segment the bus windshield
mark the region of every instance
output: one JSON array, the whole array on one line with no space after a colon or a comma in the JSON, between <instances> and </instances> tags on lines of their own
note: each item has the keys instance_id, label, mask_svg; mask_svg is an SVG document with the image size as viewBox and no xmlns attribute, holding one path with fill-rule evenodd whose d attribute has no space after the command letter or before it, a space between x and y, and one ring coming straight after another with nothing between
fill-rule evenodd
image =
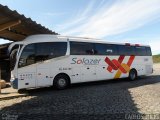
<instances>
[{"instance_id":1,"label":"bus windshield","mask_svg":"<svg viewBox=\"0 0 160 120\"><path fill-rule=\"evenodd\" d=\"M17 60L17 55L19 50L20 52L20 48L23 46L21 45L15 45L12 49L10 53L10 66L11 72L14 68Z\"/></svg>"}]
</instances>

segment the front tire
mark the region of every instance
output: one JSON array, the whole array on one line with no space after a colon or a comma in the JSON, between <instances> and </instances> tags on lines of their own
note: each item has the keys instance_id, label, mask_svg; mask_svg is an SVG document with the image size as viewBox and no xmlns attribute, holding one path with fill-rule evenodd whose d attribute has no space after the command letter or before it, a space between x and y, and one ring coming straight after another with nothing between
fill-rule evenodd
<instances>
[{"instance_id":1,"label":"front tire","mask_svg":"<svg viewBox=\"0 0 160 120\"><path fill-rule=\"evenodd\" d=\"M137 73L136 70L132 69L129 73L129 79L133 81L134 79L135 81L137 77Z\"/></svg>"},{"instance_id":2,"label":"front tire","mask_svg":"<svg viewBox=\"0 0 160 120\"><path fill-rule=\"evenodd\" d=\"M69 80L68 76L64 75L59 75L57 76L56 76L54 80L53 85L55 88L60 90L64 89L68 87L70 83L69 84Z\"/></svg>"}]
</instances>

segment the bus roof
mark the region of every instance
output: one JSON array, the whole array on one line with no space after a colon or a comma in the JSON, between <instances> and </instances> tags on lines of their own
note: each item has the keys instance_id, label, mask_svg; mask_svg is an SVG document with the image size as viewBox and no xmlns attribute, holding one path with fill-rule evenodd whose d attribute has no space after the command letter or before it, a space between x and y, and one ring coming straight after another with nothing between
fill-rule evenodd
<instances>
[{"instance_id":1,"label":"bus roof","mask_svg":"<svg viewBox=\"0 0 160 120\"><path fill-rule=\"evenodd\" d=\"M150 46L148 45L136 44L126 43L110 42L106 41L106 40L91 38L81 37L65 36L58 35L44 34L40 34L36 35L32 35L28 37L19 43L22 43L23 41L23 44L33 43L42 42L54 42L52 41L57 42L66 42L67 40L71 41L84 42L99 43L113 44L126 45L136 46L134 45L139 46Z\"/></svg>"}]
</instances>

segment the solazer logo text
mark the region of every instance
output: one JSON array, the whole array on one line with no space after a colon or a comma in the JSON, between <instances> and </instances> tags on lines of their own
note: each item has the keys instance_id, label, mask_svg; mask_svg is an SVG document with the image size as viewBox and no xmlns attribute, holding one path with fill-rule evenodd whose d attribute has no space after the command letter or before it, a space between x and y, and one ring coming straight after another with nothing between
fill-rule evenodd
<instances>
[{"instance_id":1,"label":"solazer logo text","mask_svg":"<svg viewBox=\"0 0 160 120\"><path fill-rule=\"evenodd\" d=\"M82 58L78 58L74 57L76 58L72 58L72 63L70 64L79 64L92 65L98 65L101 60L102 59L94 59Z\"/></svg>"}]
</instances>

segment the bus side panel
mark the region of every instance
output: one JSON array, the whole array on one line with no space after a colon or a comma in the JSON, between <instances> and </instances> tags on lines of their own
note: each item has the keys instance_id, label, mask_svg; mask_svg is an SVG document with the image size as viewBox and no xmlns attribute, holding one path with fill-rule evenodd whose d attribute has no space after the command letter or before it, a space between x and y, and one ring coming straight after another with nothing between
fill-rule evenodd
<instances>
[{"instance_id":1,"label":"bus side panel","mask_svg":"<svg viewBox=\"0 0 160 120\"><path fill-rule=\"evenodd\" d=\"M145 75L152 74L153 72L153 63L152 56L146 56L146 58L144 60L146 64L145 65Z\"/></svg>"},{"instance_id":2,"label":"bus side panel","mask_svg":"<svg viewBox=\"0 0 160 120\"><path fill-rule=\"evenodd\" d=\"M99 65L96 65L96 69L97 79L100 80L114 79L114 77L116 73L116 71L119 69L114 70L116 69L113 69L111 63L113 63L114 65L113 60L117 60L119 56L106 56L102 55L104 56L94 56L100 59L101 61L100 60ZM111 62L107 62L106 59L106 57L108 61L109 61Z\"/></svg>"},{"instance_id":3,"label":"bus side panel","mask_svg":"<svg viewBox=\"0 0 160 120\"><path fill-rule=\"evenodd\" d=\"M49 84L46 85L52 85L54 79L57 74L63 73L67 74L70 78L71 79L71 83L76 83L92 81L104 80L118 78L123 78L128 77L129 73L129 71L125 72L120 70L120 69L117 65L117 69L111 67L111 65L106 62L106 58L108 58L111 62L118 61L118 60L120 56L99 56L93 55L95 56L75 55L67 55L69 56L64 56L52 59L45 63L43 63L44 65L42 66L47 66L48 70L49 73L47 75L50 79L51 77ZM130 69L135 68L137 71L139 76L140 75L144 75L148 74L145 72L147 71L151 72L152 66L152 62L151 57L137 56L136 55L130 67ZM34 70L32 73L33 68L37 68L32 65L30 66L25 67L25 72L22 68L18 70L19 80L20 80L21 76L29 76L31 73L32 79L33 77L32 82L34 82L34 83L30 83L30 85L25 85L26 81L25 83L25 80L29 81L26 79L23 81L21 81L19 83L22 88L35 87L35 84L38 87L40 83L38 85L39 79L37 79L37 83L35 83L35 82L36 78L35 76L37 70ZM127 64L129 60L130 56L125 56L124 60L121 63L122 67L125 67L122 65L127 65ZM146 71L146 67L148 67L147 70ZM148 57L148 61L146 60ZM151 67L149 68L148 66L149 66ZM44 64L49 64L47 65ZM27 72L30 71L29 73Z\"/></svg>"},{"instance_id":4,"label":"bus side panel","mask_svg":"<svg viewBox=\"0 0 160 120\"><path fill-rule=\"evenodd\" d=\"M56 76L57 75L61 73L63 73L67 74L70 78L72 81L71 77L72 79L72 68L70 64L69 55L65 56L64 56L52 59L51 62L52 60L51 67L51 73L50 71L51 75L50 75L52 79L52 84L53 82L53 81ZM79 70L78 72L80 72Z\"/></svg>"},{"instance_id":5,"label":"bus side panel","mask_svg":"<svg viewBox=\"0 0 160 120\"><path fill-rule=\"evenodd\" d=\"M17 70L18 74L18 89L26 88L35 87L36 87L36 64L32 65L31 65L24 67L20 68Z\"/></svg>"},{"instance_id":6,"label":"bus side panel","mask_svg":"<svg viewBox=\"0 0 160 120\"><path fill-rule=\"evenodd\" d=\"M70 56L59 59L54 59L52 64L53 68L52 66L53 69L51 69L53 78L58 74L61 73L66 73L71 79L71 83L76 83L92 81L102 80L111 79L113 78L115 71L111 72L108 72L106 68L107 68L108 65L105 62L105 56L89 56L83 55L70 55Z\"/></svg>"},{"instance_id":7,"label":"bus side panel","mask_svg":"<svg viewBox=\"0 0 160 120\"><path fill-rule=\"evenodd\" d=\"M151 74L152 73L153 65L152 59L151 56L136 56L135 59L135 61L133 65L132 64L132 68L135 68L137 70L137 74L138 76Z\"/></svg>"}]
</instances>

